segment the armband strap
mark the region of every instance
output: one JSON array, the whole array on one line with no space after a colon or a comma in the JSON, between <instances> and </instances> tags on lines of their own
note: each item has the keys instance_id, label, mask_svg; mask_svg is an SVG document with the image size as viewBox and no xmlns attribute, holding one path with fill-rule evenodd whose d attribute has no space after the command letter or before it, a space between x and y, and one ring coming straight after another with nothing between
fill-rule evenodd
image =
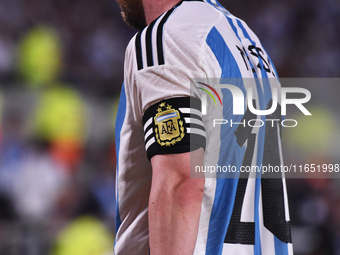
<instances>
[{"instance_id":1,"label":"armband strap","mask_svg":"<svg viewBox=\"0 0 340 255\"><path fill-rule=\"evenodd\" d=\"M172 154L188 152L196 150L201 147L205 149L206 137L204 125L202 121L201 104L200 100L192 97L178 97L160 101L147 109L143 117L145 147L147 152L147 156L149 160L155 155L160 154Z\"/></svg>"}]
</instances>

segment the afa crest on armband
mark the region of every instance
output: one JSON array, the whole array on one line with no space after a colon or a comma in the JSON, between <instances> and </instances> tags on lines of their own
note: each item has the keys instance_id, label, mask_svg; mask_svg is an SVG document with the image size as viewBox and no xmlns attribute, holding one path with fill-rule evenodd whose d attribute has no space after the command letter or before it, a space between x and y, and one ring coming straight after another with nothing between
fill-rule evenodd
<instances>
[{"instance_id":1,"label":"afa crest on armband","mask_svg":"<svg viewBox=\"0 0 340 255\"><path fill-rule=\"evenodd\" d=\"M185 135L184 128L184 124L179 111L171 108L172 106L163 102L158 106L157 112L158 112L154 118L155 128L155 134L157 142L162 146L169 146L173 145L182 140Z\"/></svg>"}]
</instances>

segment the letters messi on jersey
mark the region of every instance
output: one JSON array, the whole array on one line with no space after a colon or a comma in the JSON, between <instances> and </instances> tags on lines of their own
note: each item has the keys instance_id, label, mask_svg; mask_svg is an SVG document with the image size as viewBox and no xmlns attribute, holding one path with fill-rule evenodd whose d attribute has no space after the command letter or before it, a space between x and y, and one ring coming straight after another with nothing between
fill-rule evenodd
<instances>
[{"instance_id":1,"label":"letters messi on jersey","mask_svg":"<svg viewBox=\"0 0 340 255\"><path fill-rule=\"evenodd\" d=\"M194 88L189 84L192 78L208 79L214 78L227 83L237 79L236 85L246 96L246 86L253 86L254 107L263 110L270 108L272 100L272 88L279 84L276 72L272 63L257 37L243 21L233 16L216 1L183 1L154 21L143 30L137 33L128 46L126 52L124 82L122 89L116 125L117 177L117 200L115 254L149 254L148 231L148 198L150 190L152 168L149 160L155 155L187 152L201 147L205 148L204 164L214 166L257 166L268 164L277 165L282 164L280 127L276 124L259 127L243 125L250 120L281 119L279 110L268 116L257 116L246 110L244 115L234 116L230 110L232 103L231 92L227 89L215 89L221 101L220 107L208 103L207 114L202 116L201 101L204 91L198 82ZM285 255L292 254L288 207L285 182L281 175L271 178L264 178L252 173L241 173L238 177L217 173L211 178L206 178L195 255L242 254ZM226 125L212 125L211 119L227 119L239 124L231 126ZM251 85L242 82L242 78L250 80Z\"/></svg>"}]
</instances>

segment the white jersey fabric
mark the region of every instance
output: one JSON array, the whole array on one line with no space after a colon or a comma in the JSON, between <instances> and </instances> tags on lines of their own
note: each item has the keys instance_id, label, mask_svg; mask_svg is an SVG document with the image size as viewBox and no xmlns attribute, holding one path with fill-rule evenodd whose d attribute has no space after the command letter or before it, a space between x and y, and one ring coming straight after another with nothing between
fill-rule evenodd
<instances>
[{"instance_id":1,"label":"white jersey fabric","mask_svg":"<svg viewBox=\"0 0 340 255\"><path fill-rule=\"evenodd\" d=\"M117 197L115 255L149 255L148 228L148 204L152 174L150 159L153 155L187 152L201 147L205 148L204 163L208 166L234 166L239 169L244 166L282 165L279 122L268 122L267 118L274 119L281 119L279 108L269 116L256 116L249 111L249 104L245 97L246 110L244 115L232 115L232 99L230 90L223 88L216 88L216 94L221 100L218 108L211 99L207 107L208 114L202 116L199 101L210 86L203 83L192 83L193 77L205 80L216 77L223 83L234 84L246 95L249 87L253 88L254 107L265 111L276 100L272 92L279 84L275 69L257 37L243 21L232 15L217 2L209 1L182 1L133 37L126 50L124 82L121 93L116 124L117 178ZM261 177L260 173L240 173L236 176L221 172L209 175L205 182L205 190L195 251L195 255L241 254L272 255L285 255L292 254L288 207L285 182L280 174L274 179ZM214 119L227 120L235 125L212 125ZM264 123L261 127L253 124L256 122ZM247 124L249 121L253 121L251 126Z\"/></svg>"}]
</instances>

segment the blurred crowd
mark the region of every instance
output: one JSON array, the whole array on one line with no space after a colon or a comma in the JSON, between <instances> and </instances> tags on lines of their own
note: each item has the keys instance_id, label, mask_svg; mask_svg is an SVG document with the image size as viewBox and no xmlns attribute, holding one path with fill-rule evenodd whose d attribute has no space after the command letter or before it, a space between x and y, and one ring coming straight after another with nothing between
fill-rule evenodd
<instances>
[{"instance_id":1,"label":"blurred crowd","mask_svg":"<svg viewBox=\"0 0 340 255\"><path fill-rule=\"evenodd\" d=\"M115 203L115 163L114 130L117 100L123 79L123 66L125 46L136 31L126 26L121 19L119 7L113 0L0 0L0 255L59 255L80 254L105 255L113 254ZM219 1L235 15L246 21L259 37L276 66L281 77L340 77L340 57L339 30L340 2L336 0L268 0L252 1L248 0L230 1ZM287 179L289 193L294 246L297 255L340 255L340 183L338 179ZM328 139L320 138L324 147L333 150L320 150L320 142L309 143L320 131L315 124L309 137L298 140L299 131L286 134L291 138L284 144L287 163L305 163L312 158L321 163L340 163L340 147L333 141L340 141L339 132L340 117L337 110L319 108L321 119L330 114L332 128L324 129ZM320 104L327 104L328 98L320 94ZM338 99L331 107L340 107ZM316 88L313 93L318 95L320 88Z\"/></svg>"}]
</instances>

